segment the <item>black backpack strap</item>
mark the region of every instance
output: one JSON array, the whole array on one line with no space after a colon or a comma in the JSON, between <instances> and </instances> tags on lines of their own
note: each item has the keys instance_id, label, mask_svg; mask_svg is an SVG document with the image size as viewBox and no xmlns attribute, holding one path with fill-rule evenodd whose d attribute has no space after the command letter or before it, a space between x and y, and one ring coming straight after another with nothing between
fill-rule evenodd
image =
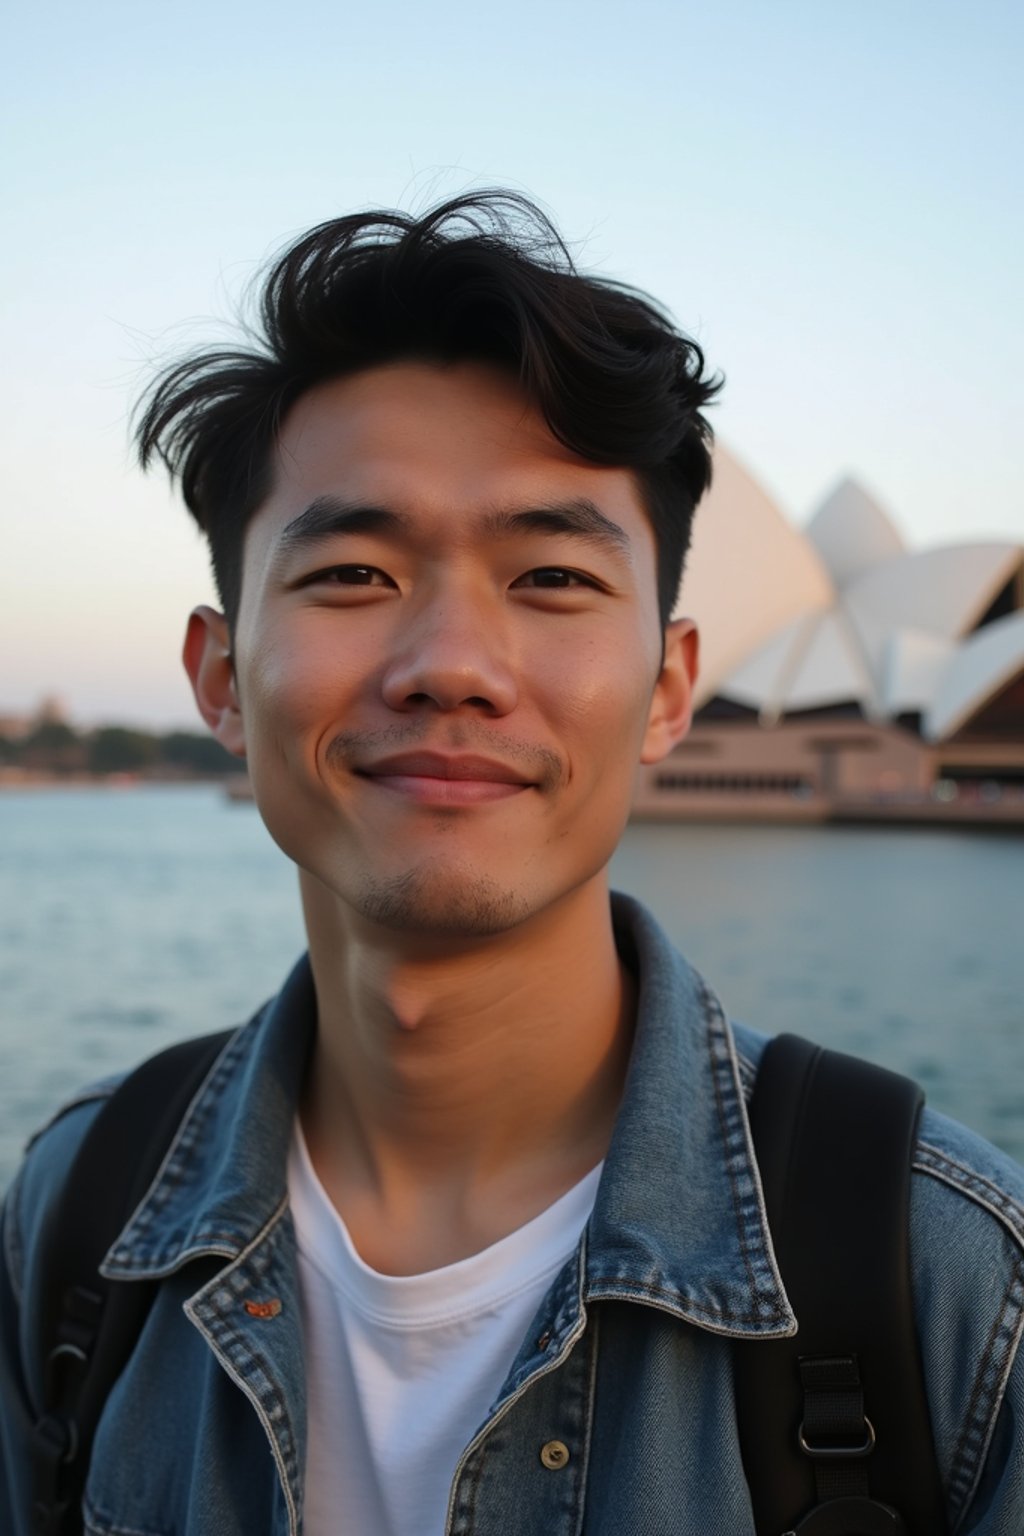
<instances>
[{"instance_id":1,"label":"black backpack strap","mask_svg":"<svg viewBox=\"0 0 1024 1536\"><path fill-rule=\"evenodd\" d=\"M107 1397L133 1350L152 1301L155 1285L145 1282L111 1282L99 1274L99 1265L149 1187L193 1097L232 1031L181 1042L146 1061L120 1084L91 1124L45 1223L41 1239L38 1356L44 1363L44 1403L33 1437L33 1536L71 1536L81 1530L80 1503L95 1429Z\"/></svg>"},{"instance_id":2,"label":"black backpack strap","mask_svg":"<svg viewBox=\"0 0 1024 1536\"><path fill-rule=\"evenodd\" d=\"M785 1034L768 1045L759 1070L749 1116L778 1263L800 1328L794 1339L737 1342L734 1352L738 1426L758 1536L940 1536L947 1528L913 1311L909 1248L909 1201L911 1161L923 1096L917 1084L879 1067Z\"/></svg>"}]
</instances>

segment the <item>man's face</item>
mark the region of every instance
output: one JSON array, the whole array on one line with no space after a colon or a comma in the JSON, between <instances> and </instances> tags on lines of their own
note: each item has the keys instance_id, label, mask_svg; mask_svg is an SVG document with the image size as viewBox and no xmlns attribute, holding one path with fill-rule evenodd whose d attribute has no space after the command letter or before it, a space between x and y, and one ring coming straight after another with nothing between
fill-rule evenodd
<instances>
[{"instance_id":1,"label":"man's face","mask_svg":"<svg viewBox=\"0 0 1024 1536\"><path fill-rule=\"evenodd\" d=\"M592 465L559 443L510 377L485 365L434 366L410 361L319 385L296 402L280 433L273 488L246 533L231 705L214 721L222 740L245 750L257 800L271 834L291 858L362 919L413 932L473 936L509 929L603 874L627 818L636 764L662 756L686 729L695 641L687 626L671 626L663 667L654 539L631 471Z\"/></svg>"}]
</instances>

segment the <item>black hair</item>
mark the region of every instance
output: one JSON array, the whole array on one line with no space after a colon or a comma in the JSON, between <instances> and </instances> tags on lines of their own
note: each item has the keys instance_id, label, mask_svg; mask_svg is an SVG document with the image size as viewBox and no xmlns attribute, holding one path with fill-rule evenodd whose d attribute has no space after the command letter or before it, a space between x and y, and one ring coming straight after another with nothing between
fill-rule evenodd
<instances>
[{"instance_id":1,"label":"black hair","mask_svg":"<svg viewBox=\"0 0 1024 1536\"><path fill-rule=\"evenodd\" d=\"M703 353L650 297L625 285L579 271L552 222L527 198L509 191L489 190L453 198L418 218L391 211L370 211L325 222L301 237L272 265L263 282L249 348L205 350L182 359L158 376L140 403L136 429L137 452L144 469L156 456L180 482L184 500L208 539L218 591L232 631L239 611L243 539L248 522L271 488L273 451L284 416L302 394L323 381L398 360L485 361L510 371L561 442L592 462L634 470L657 543L659 611L664 625L674 606L696 506L710 482L712 432L701 411L719 390L721 380L705 375Z\"/></svg>"}]
</instances>

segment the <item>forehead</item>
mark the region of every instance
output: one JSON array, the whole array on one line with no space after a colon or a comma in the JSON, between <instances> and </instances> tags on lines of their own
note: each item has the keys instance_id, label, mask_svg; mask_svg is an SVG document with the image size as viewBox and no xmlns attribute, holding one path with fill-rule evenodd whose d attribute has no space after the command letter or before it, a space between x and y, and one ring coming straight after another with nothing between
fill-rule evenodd
<instances>
[{"instance_id":1,"label":"forehead","mask_svg":"<svg viewBox=\"0 0 1024 1536\"><path fill-rule=\"evenodd\" d=\"M287 415L278 438L270 492L254 519L249 532L257 546L266 542L317 498L331 495L385 505L410 516L443 519L445 527L467 526L485 509L587 498L623 527L638 550L653 552L653 539L634 472L625 468L596 465L559 442L514 379L494 367L469 363L447 366L405 361L327 382L303 394Z\"/></svg>"}]
</instances>

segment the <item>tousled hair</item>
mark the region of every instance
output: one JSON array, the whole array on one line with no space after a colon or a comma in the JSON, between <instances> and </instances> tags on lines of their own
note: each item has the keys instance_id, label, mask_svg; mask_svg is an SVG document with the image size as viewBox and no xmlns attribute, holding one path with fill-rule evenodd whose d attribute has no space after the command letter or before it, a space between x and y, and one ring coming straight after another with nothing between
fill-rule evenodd
<instances>
[{"instance_id":1,"label":"tousled hair","mask_svg":"<svg viewBox=\"0 0 1024 1536\"><path fill-rule=\"evenodd\" d=\"M511 191L493 190L452 198L418 218L397 212L371 211L327 221L302 236L269 268L259 296L258 319L246 348L202 350L162 371L139 403L134 436L143 468L157 458L180 483L184 501L208 539L218 593L233 631L241 597L242 548L247 524L271 489L273 452L284 417L300 395L327 380L400 360L489 362L514 375L557 439L587 460L634 470L657 543L659 612L665 625L674 606L696 506L710 482L712 431L701 412L719 390L721 380L705 375L703 352L649 296L618 282L580 272L552 222L528 199Z\"/></svg>"}]
</instances>

